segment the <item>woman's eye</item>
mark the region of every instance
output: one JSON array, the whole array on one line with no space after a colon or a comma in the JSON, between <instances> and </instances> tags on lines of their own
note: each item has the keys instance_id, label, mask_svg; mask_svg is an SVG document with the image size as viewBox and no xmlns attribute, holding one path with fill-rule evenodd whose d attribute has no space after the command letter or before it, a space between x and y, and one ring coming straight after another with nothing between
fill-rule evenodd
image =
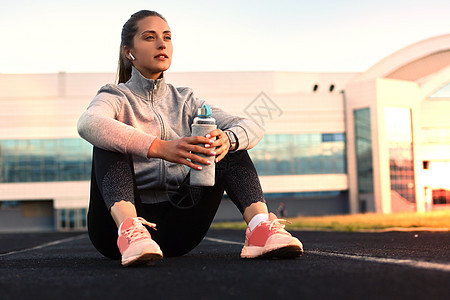
<instances>
[{"instance_id":1,"label":"woman's eye","mask_svg":"<svg viewBox=\"0 0 450 300\"><path fill-rule=\"evenodd\" d=\"M148 36L144 38L146 39L144 40L151 40L155 38L152 36Z\"/></svg>"},{"instance_id":2,"label":"woman's eye","mask_svg":"<svg viewBox=\"0 0 450 300\"><path fill-rule=\"evenodd\" d=\"M171 40L173 38L170 36L166 36L165 39L167 40Z\"/></svg>"}]
</instances>

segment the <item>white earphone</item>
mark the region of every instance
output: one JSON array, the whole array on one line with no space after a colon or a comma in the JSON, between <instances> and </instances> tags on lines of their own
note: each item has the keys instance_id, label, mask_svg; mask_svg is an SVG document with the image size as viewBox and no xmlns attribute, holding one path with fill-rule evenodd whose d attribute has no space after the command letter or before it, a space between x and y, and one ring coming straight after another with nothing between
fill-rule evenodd
<instances>
[{"instance_id":1,"label":"white earphone","mask_svg":"<svg viewBox=\"0 0 450 300\"><path fill-rule=\"evenodd\" d=\"M133 60L134 62L135 58L132 54L131 51L129 54L132 60Z\"/></svg>"}]
</instances>

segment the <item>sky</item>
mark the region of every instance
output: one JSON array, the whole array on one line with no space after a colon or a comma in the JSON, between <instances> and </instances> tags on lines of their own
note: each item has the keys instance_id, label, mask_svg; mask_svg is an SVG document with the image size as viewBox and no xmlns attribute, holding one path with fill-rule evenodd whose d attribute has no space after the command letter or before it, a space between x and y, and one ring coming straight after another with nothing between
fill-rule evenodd
<instances>
[{"instance_id":1,"label":"sky","mask_svg":"<svg viewBox=\"0 0 450 300\"><path fill-rule=\"evenodd\" d=\"M109 72L115 72L117 67L121 28L132 13L142 9L156 10L167 19L173 34L174 52L171 71L187 72L198 71L288 71L311 72L363 72L388 55L409 45L431 37L450 33L450 0L379 0L375 1L355 0L317 0L313 1L293 0L229 0L225 1L185 0L144 1L138 0L57 0L0 0L0 35L2 39L0 50L0 73Z\"/></svg>"}]
</instances>

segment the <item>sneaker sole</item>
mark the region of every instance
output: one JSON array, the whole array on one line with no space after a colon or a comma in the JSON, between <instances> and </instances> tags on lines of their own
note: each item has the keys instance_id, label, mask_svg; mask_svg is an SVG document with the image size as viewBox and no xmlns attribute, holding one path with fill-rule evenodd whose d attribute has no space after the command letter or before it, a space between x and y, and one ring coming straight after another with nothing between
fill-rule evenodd
<instances>
[{"instance_id":1,"label":"sneaker sole","mask_svg":"<svg viewBox=\"0 0 450 300\"><path fill-rule=\"evenodd\" d=\"M291 259L299 257L303 254L303 249L297 246L287 246L282 248L281 248L270 251L261 255L259 258L264 259Z\"/></svg>"},{"instance_id":2,"label":"sneaker sole","mask_svg":"<svg viewBox=\"0 0 450 300\"><path fill-rule=\"evenodd\" d=\"M273 247L269 249L265 249L262 247L258 247L254 246L246 247L242 250L241 254L241 258L250 258L273 259L290 259L299 257L303 254L303 250L301 246L297 245L284 245L279 247Z\"/></svg>"},{"instance_id":3,"label":"sneaker sole","mask_svg":"<svg viewBox=\"0 0 450 300\"><path fill-rule=\"evenodd\" d=\"M162 253L145 253L137 256L131 257L130 257L124 260L122 260L122 265L125 267L133 266L142 265L148 264L155 261L161 260L163 257Z\"/></svg>"}]
</instances>

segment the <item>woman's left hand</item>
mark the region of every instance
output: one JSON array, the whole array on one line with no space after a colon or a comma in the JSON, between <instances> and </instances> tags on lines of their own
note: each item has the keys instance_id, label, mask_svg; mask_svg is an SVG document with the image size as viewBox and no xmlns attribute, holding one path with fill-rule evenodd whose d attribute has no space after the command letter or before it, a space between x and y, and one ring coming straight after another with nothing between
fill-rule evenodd
<instances>
[{"instance_id":1,"label":"woman's left hand","mask_svg":"<svg viewBox=\"0 0 450 300\"><path fill-rule=\"evenodd\" d=\"M215 162L217 163L224 158L227 153L228 153L230 146L230 142L227 134L221 130L220 129L216 129L212 131L207 135L206 134L206 138L210 138L214 140L214 138L218 138L208 147L216 147L215 151L217 155L216 156Z\"/></svg>"}]
</instances>

